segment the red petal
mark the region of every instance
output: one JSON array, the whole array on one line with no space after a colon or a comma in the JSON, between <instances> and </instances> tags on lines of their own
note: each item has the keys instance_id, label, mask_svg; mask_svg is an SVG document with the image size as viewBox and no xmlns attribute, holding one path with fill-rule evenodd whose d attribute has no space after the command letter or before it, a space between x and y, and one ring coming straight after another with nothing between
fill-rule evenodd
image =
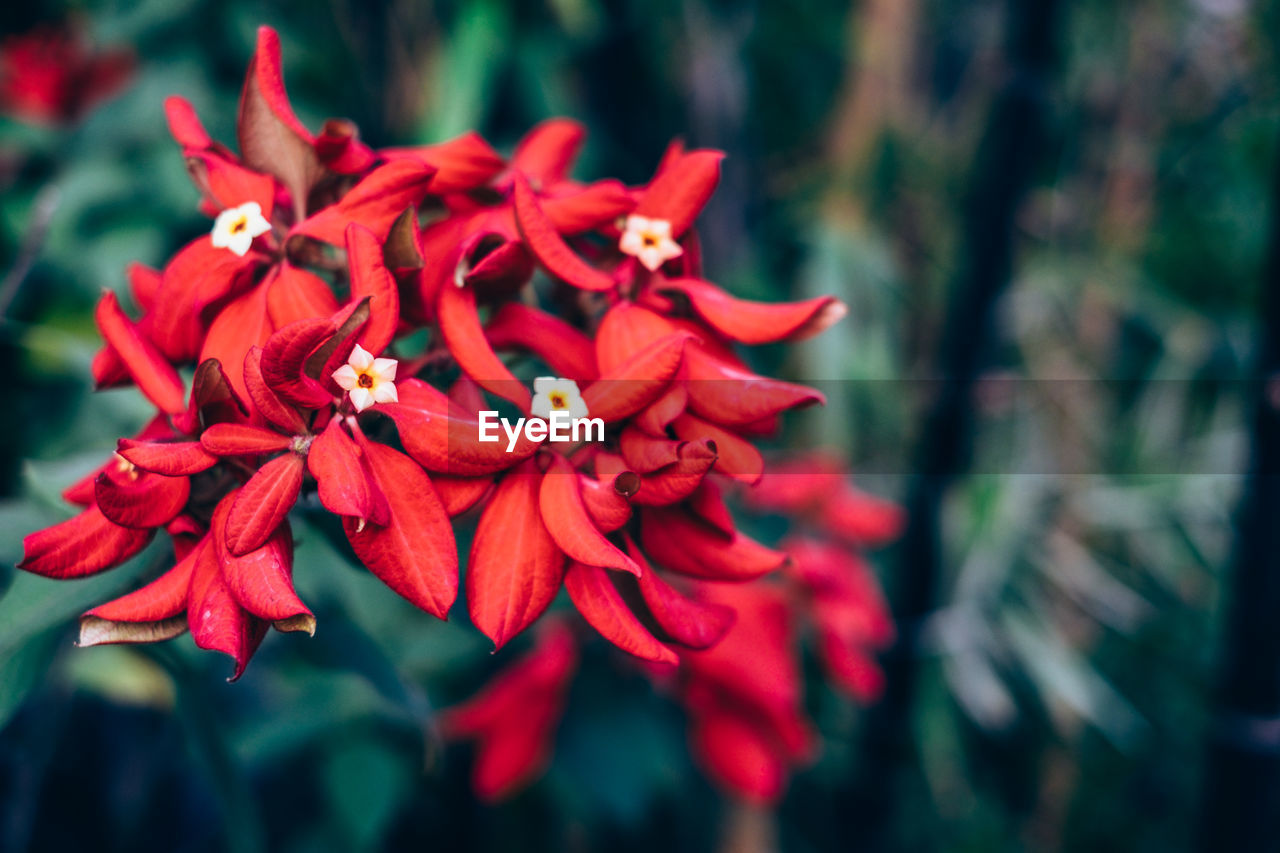
<instances>
[{"instance_id":1,"label":"red petal","mask_svg":"<svg viewBox=\"0 0 1280 853\"><path fill-rule=\"evenodd\" d=\"M379 241L385 240L394 222L407 207L416 207L426 194L435 169L417 160L400 159L381 166L371 172L342 197L340 201L321 210L295 227L293 233L303 234L337 246L343 243L345 229L352 223L357 223L371 230Z\"/></svg>"},{"instance_id":2,"label":"red petal","mask_svg":"<svg viewBox=\"0 0 1280 853\"><path fill-rule=\"evenodd\" d=\"M540 201L542 210L557 232L572 235L595 229L629 213L634 207L635 201L632 195L620 181L607 180L594 183L586 187L543 197Z\"/></svg>"},{"instance_id":3,"label":"red petal","mask_svg":"<svg viewBox=\"0 0 1280 853\"><path fill-rule=\"evenodd\" d=\"M638 488L639 478L630 471L611 476L601 475L601 479L596 479L580 474L579 485L583 501L591 520L599 530L606 533L619 529L630 519L632 511L628 498ZM621 483L618 478L625 478Z\"/></svg>"},{"instance_id":4,"label":"red petal","mask_svg":"<svg viewBox=\"0 0 1280 853\"><path fill-rule=\"evenodd\" d=\"M787 764L769 734L761 731L760 725L733 713L719 711L694 715L691 722L690 743L694 756L713 778L736 795L750 802L762 805L772 804L781 797L786 782Z\"/></svg>"},{"instance_id":5,"label":"red petal","mask_svg":"<svg viewBox=\"0 0 1280 853\"><path fill-rule=\"evenodd\" d=\"M474 189L484 185L505 168L505 162L477 132L469 131L463 135L443 143L413 148L384 149L379 153L391 160L413 158L435 167L437 171L429 184L431 192L438 194L454 193Z\"/></svg>"},{"instance_id":6,"label":"red petal","mask_svg":"<svg viewBox=\"0 0 1280 853\"><path fill-rule=\"evenodd\" d=\"M262 377L269 388L283 401L302 408L318 408L332 402L332 396L321 383L306 373L309 359L324 343L334 337L337 328L331 320L315 318L294 323L272 334L263 347L261 362Z\"/></svg>"},{"instance_id":7,"label":"red petal","mask_svg":"<svg viewBox=\"0 0 1280 853\"><path fill-rule=\"evenodd\" d=\"M184 98L177 96L170 96L163 102L169 128L172 136L183 148L202 149L211 147L213 143L196 114L191 104Z\"/></svg>"},{"instance_id":8,"label":"red petal","mask_svg":"<svg viewBox=\"0 0 1280 853\"><path fill-rule=\"evenodd\" d=\"M685 353L685 365L688 382L689 407L694 413L720 424L743 425L763 420L791 408L826 402L824 395L814 389L761 376L709 354L699 346L690 346Z\"/></svg>"},{"instance_id":9,"label":"red petal","mask_svg":"<svg viewBox=\"0 0 1280 853\"><path fill-rule=\"evenodd\" d=\"M163 411L172 414L182 412L186 407L184 386L176 371L150 341L141 335L134 324L123 313L113 293L108 292L103 294L96 311L97 324L108 344L119 354L129 373L145 396Z\"/></svg>"},{"instance_id":10,"label":"red petal","mask_svg":"<svg viewBox=\"0 0 1280 853\"><path fill-rule=\"evenodd\" d=\"M467 581L467 599L472 622L500 648L542 614L560 589L564 571L565 557L547 531L537 509L541 476L531 458L501 479L478 524L468 564Z\"/></svg>"},{"instance_id":11,"label":"red petal","mask_svg":"<svg viewBox=\"0 0 1280 853\"><path fill-rule=\"evenodd\" d=\"M17 567L39 575L61 579L87 576L119 564L141 551L150 540L155 531L130 529L113 523L107 519L97 507L90 507L74 517L51 527L30 534L24 538L24 557Z\"/></svg>"},{"instance_id":12,"label":"red petal","mask_svg":"<svg viewBox=\"0 0 1280 853\"><path fill-rule=\"evenodd\" d=\"M647 474L674 463L680 458L681 442L663 438L655 438L629 425L622 430L619 439L619 450L629 469L643 474Z\"/></svg>"},{"instance_id":13,"label":"red petal","mask_svg":"<svg viewBox=\"0 0 1280 853\"><path fill-rule=\"evenodd\" d=\"M184 476L175 477L145 473L135 476L109 469L99 475L95 484L95 500L105 516L116 524L132 528L145 529L163 526L179 514L185 506L190 493L189 479Z\"/></svg>"},{"instance_id":14,"label":"red petal","mask_svg":"<svg viewBox=\"0 0 1280 853\"><path fill-rule=\"evenodd\" d=\"M709 648L719 642L734 624L736 613L732 608L712 602L704 602L689 598L664 581L646 561L634 543L628 538L627 551L643 568L637 582L643 598L659 627L677 643L695 649Z\"/></svg>"},{"instance_id":15,"label":"red petal","mask_svg":"<svg viewBox=\"0 0 1280 853\"><path fill-rule=\"evenodd\" d=\"M312 135L296 118L289 103L281 71L279 39L274 30L264 26L259 28L256 53L250 63L240 102L237 126L241 153L246 165L253 169L275 175L287 187L292 198L296 215L301 217L311 187L324 171L314 150Z\"/></svg>"},{"instance_id":16,"label":"red petal","mask_svg":"<svg viewBox=\"0 0 1280 853\"><path fill-rule=\"evenodd\" d=\"M312 443L307 458L307 467L317 481L320 502L334 514L367 520L384 528L390 521L390 511L387 499L378 488L368 471L358 446L342 427L340 419L334 418Z\"/></svg>"},{"instance_id":17,"label":"red petal","mask_svg":"<svg viewBox=\"0 0 1280 853\"><path fill-rule=\"evenodd\" d=\"M668 427L683 413L687 403L687 390L684 383L670 385L667 390L638 414L634 422L638 428L655 437L666 437Z\"/></svg>"},{"instance_id":18,"label":"red petal","mask_svg":"<svg viewBox=\"0 0 1280 853\"><path fill-rule=\"evenodd\" d=\"M226 525L225 545L232 555L241 556L259 548L281 524L296 501L301 488L304 470L304 459L296 453L286 453L269 461L254 474L240 491L235 503L231 506Z\"/></svg>"},{"instance_id":19,"label":"red petal","mask_svg":"<svg viewBox=\"0 0 1280 853\"><path fill-rule=\"evenodd\" d=\"M624 651L646 660L673 665L679 663L676 654L651 635L627 606L605 571L597 567L571 561L563 582L575 606L583 616L601 635Z\"/></svg>"},{"instance_id":20,"label":"red petal","mask_svg":"<svg viewBox=\"0 0 1280 853\"><path fill-rule=\"evenodd\" d=\"M506 452L507 440L504 434L498 442L478 442L478 419L438 390L418 379L411 378L397 383L398 403L380 404L376 410L395 420L404 447L411 457L429 471L464 476L491 474L510 468L537 451L539 444L526 438L522 431L511 453Z\"/></svg>"},{"instance_id":21,"label":"red petal","mask_svg":"<svg viewBox=\"0 0 1280 853\"><path fill-rule=\"evenodd\" d=\"M687 441L706 440L714 442L718 456L714 470L745 483L753 484L759 481L764 471L764 459L758 450L749 442L737 435L716 425L686 413L673 420L672 426L677 436Z\"/></svg>"},{"instance_id":22,"label":"red petal","mask_svg":"<svg viewBox=\"0 0 1280 853\"><path fill-rule=\"evenodd\" d=\"M457 594L458 564L456 545L448 516L429 478L413 460L386 446L357 437L375 480L389 502L391 521L385 528L367 523L360 531L356 519L344 518L344 528L355 553L366 567L393 590L424 610L444 619Z\"/></svg>"},{"instance_id":23,"label":"red petal","mask_svg":"<svg viewBox=\"0 0 1280 853\"><path fill-rule=\"evenodd\" d=\"M647 554L658 563L674 571L710 580L737 581L749 580L781 568L787 558L786 554L768 548L740 533L728 539L714 528L691 517L679 508L647 509L642 515L641 542Z\"/></svg>"},{"instance_id":24,"label":"red petal","mask_svg":"<svg viewBox=\"0 0 1280 853\"><path fill-rule=\"evenodd\" d=\"M576 121L560 118L554 118L542 122L534 127L522 138L513 155L511 165L513 169L522 172L532 180L544 186L565 180L581 148L586 136L585 126Z\"/></svg>"},{"instance_id":25,"label":"red petal","mask_svg":"<svg viewBox=\"0 0 1280 853\"><path fill-rule=\"evenodd\" d=\"M531 404L531 397L527 389L506 367L494 353L486 338L478 317L474 290L470 287L460 287L447 282L438 293L437 312L441 330L448 348L466 374L488 391L511 401L522 411L527 412Z\"/></svg>"},{"instance_id":26,"label":"red petal","mask_svg":"<svg viewBox=\"0 0 1280 853\"><path fill-rule=\"evenodd\" d=\"M172 361L179 362L194 359L199 352L208 328L207 316L210 310L242 287L245 280L256 272L260 262L253 256L240 257L229 250L214 247L209 236L202 236L188 244L173 257L164 269L149 332L157 347Z\"/></svg>"},{"instance_id":27,"label":"red petal","mask_svg":"<svg viewBox=\"0 0 1280 853\"><path fill-rule=\"evenodd\" d=\"M292 537L287 524L278 525L261 545L238 556L222 545L232 537L237 504L244 498L245 490L228 494L219 504L214 513L211 525L211 537L223 580L238 604L253 615L271 622L284 623L292 629L314 633L314 617L297 596L292 581Z\"/></svg>"},{"instance_id":28,"label":"red petal","mask_svg":"<svg viewBox=\"0 0 1280 853\"><path fill-rule=\"evenodd\" d=\"M638 352L660 339L679 334L681 330L674 324L650 310L630 302L623 301L618 303L609 310L601 322L596 335L596 358L600 372L614 372Z\"/></svg>"},{"instance_id":29,"label":"red petal","mask_svg":"<svg viewBox=\"0 0 1280 853\"><path fill-rule=\"evenodd\" d=\"M136 304L144 311L150 311L154 306L163 281L163 273L139 263L135 262L128 265L127 272L130 292Z\"/></svg>"},{"instance_id":30,"label":"red petal","mask_svg":"<svg viewBox=\"0 0 1280 853\"><path fill-rule=\"evenodd\" d=\"M714 285L699 279L688 278L661 282L656 287L661 291L676 291L684 294L700 317L722 335L747 344L761 344L780 341L798 341L817 335L841 319L847 312L846 305L833 297L820 297L799 302L770 304L737 299Z\"/></svg>"},{"instance_id":31,"label":"red petal","mask_svg":"<svg viewBox=\"0 0 1280 853\"><path fill-rule=\"evenodd\" d=\"M595 360L594 344L585 334L559 318L538 309L515 302L507 302L497 311L484 328L485 335L493 349L519 348L529 350L538 356L559 376L581 382L594 380L598 375Z\"/></svg>"},{"instance_id":32,"label":"red petal","mask_svg":"<svg viewBox=\"0 0 1280 853\"><path fill-rule=\"evenodd\" d=\"M215 152L189 151L187 155L187 165L194 183L206 193L212 204L218 209L234 208L250 201L258 202L263 217L270 221L273 212L276 184L272 177L244 167Z\"/></svg>"},{"instance_id":33,"label":"red petal","mask_svg":"<svg viewBox=\"0 0 1280 853\"><path fill-rule=\"evenodd\" d=\"M471 508L485 496L493 482L492 478L486 476L476 477L461 477L442 474L432 474L432 481L445 507L446 511L451 518L460 515Z\"/></svg>"},{"instance_id":34,"label":"red petal","mask_svg":"<svg viewBox=\"0 0 1280 853\"><path fill-rule=\"evenodd\" d=\"M849 542L870 547L883 545L896 539L902 534L906 521L904 509L892 502L870 495L842 482L829 501L821 505L820 522L827 531Z\"/></svg>"},{"instance_id":35,"label":"red petal","mask_svg":"<svg viewBox=\"0 0 1280 853\"><path fill-rule=\"evenodd\" d=\"M232 680L238 679L267 631L266 623L256 619L238 604L224 580L211 538L205 538L192 553L195 562L188 597L188 620L194 641L199 648L218 651L228 655L236 662Z\"/></svg>"},{"instance_id":36,"label":"red petal","mask_svg":"<svg viewBox=\"0 0 1280 853\"><path fill-rule=\"evenodd\" d=\"M92 609L81 617L78 645L82 647L113 643L151 642L172 638L187 630L187 623L183 613L187 606L188 591L195 562L194 552L187 555L172 568L150 583L126 595Z\"/></svg>"},{"instance_id":37,"label":"red petal","mask_svg":"<svg viewBox=\"0 0 1280 853\"><path fill-rule=\"evenodd\" d=\"M359 140L358 129L355 124L347 120L331 119L326 121L314 144L317 155L327 169L342 174L358 174L372 167L377 159L376 154L365 144Z\"/></svg>"},{"instance_id":38,"label":"red petal","mask_svg":"<svg viewBox=\"0 0 1280 853\"><path fill-rule=\"evenodd\" d=\"M354 222L345 229L345 243L348 255L352 302L369 297L370 318L358 342L372 354L379 354L391 343L397 328L400 314L398 289L395 280L384 264L381 244L373 232Z\"/></svg>"},{"instance_id":39,"label":"red petal","mask_svg":"<svg viewBox=\"0 0 1280 853\"><path fill-rule=\"evenodd\" d=\"M552 453L551 466L543 477L539 494L539 500L542 519L555 542L571 559L593 566L600 566L639 574L640 568L628 556L609 541L597 528L586 510L580 490L578 474L564 457Z\"/></svg>"},{"instance_id":40,"label":"red petal","mask_svg":"<svg viewBox=\"0 0 1280 853\"><path fill-rule=\"evenodd\" d=\"M274 328L281 329L301 320L329 317L340 309L328 282L283 260L275 269L274 273L265 284L268 289L267 301L268 313Z\"/></svg>"},{"instance_id":41,"label":"red petal","mask_svg":"<svg viewBox=\"0 0 1280 853\"><path fill-rule=\"evenodd\" d=\"M306 431L307 425L305 420L296 408L285 403L268 387L262 373L261 364L263 351L261 347L252 347L246 356L244 375L248 394L256 411L268 423L289 434L298 435Z\"/></svg>"},{"instance_id":42,"label":"red petal","mask_svg":"<svg viewBox=\"0 0 1280 853\"><path fill-rule=\"evenodd\" d=\"M655 341L612 370L605 370L597 381L588 386L582 395L590 417L603 419L607 423L633 415L663 394L679 369L691 336L683 331L671 336Z\"/></svg>"},{"instance_id":43,"label":"red petal","mask_svg":"<svg viewBox=\"0 0 1280 853\"><path fill-rule=\"evenodd\" d=\"M463 285L475 288L481 288L484 293L492 294L496 292L515 291L527 283L533 274L534 266L532 257L521 242L511 239L486 254L463 276Z\"/></svg>"},{"instance_id":44,"label":"red petal","mask_svg":"<svg viewBox=\"0 0 1280 853\"><path fill-rule=\"evenodd\" d=\"M543 211L526 178L516 173L514 197L517 222L521 233L530 250L551 275L582 289L596 291L611 290L617 285L613 277L589 265L571 250L557 232L554 225Z\"/></svg>"},{"instance_id":45,"label":"red petal","mask_svg":"<svg viewBox=\"0 0 1280 853\"><path fill-rule=\"evenodd\" d=\"M143 471L174 477L187 476L206 470L216 464L217 457L207 452L199 441L185 442L159 442L119 439L118 451L122 457Z\"/></svg>"},{"instance_id":46,"label":"red petal","mask_svg":"<svg viewBox=\"0 0 1280 853\"><path fill-rule=\"evenodd\" d=\"M212 324L202 346L199 360L217 359L236 394L242 399L248 396L243 370L246 355L253 346L264 346L272 330L267 308L267 288L259 287L237 298L223 308Z\"/></svg>"},{"instance_id":47,"label":"red petal","mask_svg":"<svg viewBox=\"0 0 1280 853\"><path fill-rule=\"evenodd\" d=\"M715 445L711 442L704 440L697 442L687 442L679 446L679 458L677 462L654 473L642 476L642 485L632 499L637 505L660 506L676 503L691 495L704 481L707 473L716 460Z\"/></svg>"},{"instance_id":48,"label":"red petal","mask_svg":"<svg viewBox=\"0 0 1280 853\"><path fill-rule=\"evenodd\" d=\"M225 423L212 425L201 435L201 445L210 453L220 456L256 455L288 449L293 444L293 438L264 428L243 424L233 424Z\"/></svg>"},{"instance_id":49,"label":"red petal","mask_svg":"<svg viewBox=\"0 0 1280 853\"><path fill-rule=\"evenodd\" d=\"M175 431L185 434L196 434L206 425L221 423L242 422L248 413L232 387L218 360L212 359L200 363L195 370L187 411L172 419Z\"/></svg>"},{"instance_id":50,"label":"red petal","mask_svg":"<svg viewBox=\"0 0 1280 853\"><path fill-rule=\"evenodd\" d=\"M635 209L636 215L667 220L671 225L672 238L678 238L686 232L714 192L720 176L720 161L725 157L721 151L699 150L685 154L660 172L649 185Z\"/></svg>"}]
</instances>

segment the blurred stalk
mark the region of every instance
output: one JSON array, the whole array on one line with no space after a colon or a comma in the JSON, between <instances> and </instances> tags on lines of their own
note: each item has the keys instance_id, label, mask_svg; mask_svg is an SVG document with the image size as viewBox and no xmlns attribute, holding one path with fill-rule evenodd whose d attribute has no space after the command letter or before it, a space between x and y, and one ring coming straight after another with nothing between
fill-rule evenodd
<instances>
[{"instance_id":1,"label":"blurred stalk","mask_svg":"<svg viewBox=\"0 0 1280 853\"><path fill-rule=\"evenodd\" d=\"M886 692L867 720L857 805L848 811L850 827L872 850L892 847L892 807L899 798L898 773L915 770L918 763L912 735L921 625L934 608L943 566L940 517L948 488L967 466L974 424L973 396L977 379L995 343L995 309L1012 275L1016 220L1045 143L1045 94L1053 66L1057 0L1008 0L1006 16L1006 70L978 150L965 210L964 238L937 359L939 384L921 426L907 501L908 525L898 552L894 608L901 639L885 658Z\"/></svg>"},{"instance_id":2,"label":"blurred stalk","mask_svg":"<svg viewBox=\"0 0 1280 853\"><path fill-rule=\"evenodd\" d=\"M1203 782L1199 850L1268 850L1280 848L1280 627L1276 626L1280 607L1280 149L1278 145L1271 199L1270 252L1261 290L1261 327L1252 403L1254 408L1249 465L1242 503L1238 510L1232 574L1228 580L1231 599L1225 618L1216 712L1208 734L1207 768Z\"/></svg>"}]
</instances>

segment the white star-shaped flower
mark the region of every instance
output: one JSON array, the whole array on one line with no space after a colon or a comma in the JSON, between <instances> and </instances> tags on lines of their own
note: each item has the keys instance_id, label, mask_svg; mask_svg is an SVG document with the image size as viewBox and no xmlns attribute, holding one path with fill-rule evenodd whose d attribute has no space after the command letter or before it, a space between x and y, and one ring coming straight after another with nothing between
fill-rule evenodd
<instances>
[{"instance_id":1,"label":"white star-shaped flower","mask_svg":"<svg viewBox=\"0 0 1280 853\"><path fill-rule=\"evenodd\" d=\"M588 409L575 380L553 377L537 377L534 381L535 394L531 406L531 415L550 421L552 411L562 411L567 413L571 419L584 418L588 416Z\"/></svg>"},{"instance_id":2,"label":"white star-shaped flower","mask_svg":"<svg viewBox=\"0 0 1280 853\"><path fill-rule=\"evenodd\" d=\"M239 256L244 256L249 250L254 239L271 230L271 225L263 215L261 207L257 202L250 201L233 208L228 208L219 213L215 220L211 234L212 245L217 248L226 248Z\"/></svg>"},{"instance_id":3,"label":"white star-shaped flower","mask_svg":"<svg viewBox=\"0 0 1280 853\"><path fill-rule=\"evenodd\" d=\"M624 230L618 247L623 253L637 257L643 265L651 271L657 271L667 260L683 255L683 248L672 239L671 226L669 220L653 219L633 214L627 217Z\"/></svg>"},{"instance_id":4,"label":"white star-shaped flower","mask_svg":"<svg viewBox=\"0 0 1280 853\"><path fill-rule=\"evenodd\" d=\"M340 366L332 375L335 382L348 393L355 411L360 413L376 403L399 402L395 384L398 360L389 358L377 358L357 344L349 357L347 364Z\"/></svg>"}]
</instances>

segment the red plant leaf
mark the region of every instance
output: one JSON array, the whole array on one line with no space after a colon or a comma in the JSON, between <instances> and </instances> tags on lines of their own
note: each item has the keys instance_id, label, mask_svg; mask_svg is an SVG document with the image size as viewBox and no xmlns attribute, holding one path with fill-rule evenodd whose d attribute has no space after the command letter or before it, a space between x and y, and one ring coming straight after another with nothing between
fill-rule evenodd
<instances>
[{"instance_id":1,"label":"red plant leaf","mask_svg":"<svg viewBox=\"0 0 1280 853\"><path fill-rule=\"evenodd\" d=\"M798 341L817 335L844 317L847 312L846 306L836 298L828 296L797 302L771 304L737 299L713 284L695 277L659 282L657 290L678 292L687 297L694 310L707 324L726 337L748 344L762 344L781 341Z\"/></svg>"},{"instance_id":2,"label":"red plant leaf","mask_svg":"<svg viewBox=\"0 0 1280 853\"><path fill-rule=\"evenodd\" d=\"M679 663L676 654L650 634L628 607L605 571L597 567L571 561L563 582L574 605L582 615L603 637L630 654L646 660L673 665Z\"/></svg>"},{"instance_id":3,"label":"red plant leaf","mask_svg":"<svg viewBox=\"0 0 1280 853\"><path fill-rule=\"evenodd\" d=\"M106 341L120 357L132 378L146 397L160 409L170 414L180 413L186 408L183 382L175 370L153 344L141 334L120 308L114 293L105 292L99 302L96 313L97 324Z\"/></svg>"},{"instance_id":4,"label":"red plant leaf","mask_svg":"<svg viewBox=\"0 0 1280 853\"><path fill-rule=\"evenodd\" d=\"M263 353L262 348L254 346L247 352L244 369L244 377L248 394L257 413L269 424L288 434L297 435L306 432L307 426L306 421L296 408L283 402L268 386L262 374L261 364Z\"/></svg>"},{"instance_id":5,"label":"red plant leaf","mask_svg":"<svg viewBox=\"0 0 1280 853\"><path fill-rule=\"evenodd\" d=\"M206 451L218 456L254 455L275 452L289 448L294 441L291 437L263 428L245 424L215 424L207 429L201 436L201 443Z\"/></svg>"},{"instance_id":6,"label":"red plant leaf","mask_svg":"<svg viewBox=\"0 0 1280 853\"><path fill-rule=\"evenodd\" d=\"M718 643L733 625L736 617L735 611L728 606L689 598L664 581L646 561L634 543L628 538L627 551L642 567L642 572L637 581L642 596L650 612L659 626L673 641L693 649L706 649Z\"/></svg>"},{"instance_id":7,"label":"red plant leaf","mask_svg":"<svg viewBox=\"0 0 1280 853\"><path fill-rule=\"evenodd\" d=\"M680 508L648 508L642 513L641 542L645 551L654 560L667 568L680 573L709 580L736 581L750 580L781 568L787 559L786 554L769 548L739 533L729 539L713 527L691 517Z\"/></svg>"},{"instance_id":8,"label":"red plant leaf","mask_svg":"<svg viewBox=\"0 0 1280 853\"><path fill-rule=\"evenodd\" d=\"M195 554L192 550L172 568L148 584L126 595L92 609L81 617L78 645L84 647L102 644L156 642L177 636L187 630L187 622L183 614L186 609L190 581L195 563Z\"/></svg>"},{"instance_id":9,"label":"red plant leaf","mask_svg":"<svg viewBox=\"0 0 1280 853\"><path fill-rule=\"evenodd\" d=\"M233 556L242 556L261 547L282 523L296 501L301 488L304 470L304 460L299 454L290 452L274 458L261 467L240 490L234 503L230 508L225 525L225 547Z\"/></svg>"},{"instance_id":10,"label":"red plant leaf","mask_svg":"<svg viewBox=\"0 0 1280 853\"><path fill-rule=\"evenodd\" d=\"M141 470L171 477L189 476L211 468L218 460L217 456L208 453L199 441L181 442L158 442L123 438L118 441L118 451L122 457Z\"/></svg>"},{"instance_id":11,"label":"red plant leaf","mask_svg":"<svg viewBox=\"0 0 1280 853\"><path fill-rule=\"evenodd\" d=\"M732 478L750 485L759 482L764 472L764 458L754 445L732 432L687 413L683 413L672 422L672 427L679 438L687 441L708 440L714 442L718 455L715 465L715 470Z\"/></svg>"},{"instance_id":12,"label":"red plant leaf","mask_svg":"<svg viewBox=\"0 0 1280 853\"><path fill-rule=\"evenodd\" d=\"M340 419L334 418L312 442L307 458L307 467L317 480L320 502L329 510L338 515L362 519L384 527L390 523L390 510L387 500L369 473L360 448L342 427Z\"/></svg>"},{"instance_id":13,"label":"red plant leaf","mask_svg":"<svg viewBox=\"0 0 1280 853\"><path fill-rule=\"evenodd\" d=\"M542 476L532 458L503 476L479 520L468 564L467 581L467 602L473 623L500 648L542 614L560 589L566 558L548 532L538 511L539 487Z\"/></svg>"},{"instance_id":14,"label":"red plant leaf","mask_svg":"<svg viewBox=\"0 0 1280 853\"><path fill-rule=\"evenodd\" d=\"M589 265L570 249L541 208L538 200L525 177L517 173L515 177L515 211L518 227L529 249L547 271L554 276L582 289L593 291L605 291L614 289L617 283L612 276Z\"/></svg>"},{"instance_id":15,"label":"red plant leaf","mask_svg":"<svg viewBox=\"0 0 1280 853\"><path fill-rule=\"evenodd\" d=\"M680 368L686 345L693 337L683 331L669 337L658 339L612 370L605 370L597 381L589 385L583 392L583 399L588 408L589 416L602 418L606 423L624 418L634 414L662 395Z\"/></svg>"},{"instance_id":16,"label":"red plant leaf","mask_svg":"<svg viewBox=\"0 0 1280 853\"><path fill-rule=\"evenodd\" d=\"M594 346L590 338L566 322L546 312L515 302L505 302L483 329L493 349L519 348L529 350L541 358L559 376L581 382L594 380L598 377Z\"/></svg>"},{"instance_id":17,"label":"red plant leaf","mask_svg":"<svg viewBox=\"0 0 1280 853\"><path fill-rule=\"evenodd\" d=\"M296 226L293 233L305 235L330 244L342 245L346 228L353 223L357 223L371 231L379 241L385 240L393 224L406 207L418 205L426 194L435 172L435 168L415 159L399 159L376 168L361 180L336 203L321 210Z\"/></svg>"},{"instance_id":18,"label":"red plant leaf","mask_svg":"<svg viewBox=\"0 0 1280 853\"><path fill-rule=\"evenodd\" d=\"M565 180L581 148L586 136L586 129L580 122L562 118L553 118L540 123L526 133L515 149L511 163L513 169L524 173L531 180L545 186Z\"/></svg>"},{"instance_id":19,"label":"red plant leaf","mask_svg":"<svg viewBox=\"0 0 1280 853\"><path fill-rule=\"evenodd\" d=\"M63 579L87 576L120 564L143 549L154 535L154 529L140 531L111 523L96 506L87 509L72 518L53 526L27 535L24 539L24 557L17 567L42 576Z\"/></svg>"},{"instance_id":20,"label":"red plant leaf","mask_svg":"<svg viewBox=\"0 0 1280 853\"><path fill-rule=\"evenodd\" d=\"M265 635L267 628L266 623L253 617L238 604L223 578L220 565L216 555L212 537L200 541L192 553L194 564L188 596L188 621L194 641L199 648L223 652L234 659L235 669L230 680L234 681L242 675L249 659Z\"/></svg>"},{"instance_id":21,"label":"red plant leaf","mask_svg":"<svg viewBox=\"0 0 1280 853\"><path fill-rule=\"evenodd\" d=\"M361 530L357 519L343 518L345 532L357 556L366 567L393 590L423 610L444 619L456 597L458 585L458 560L453 531L443 505L426 473L410 458L390 448L358 436L358 441L374 478L389 503L391 521L385 528L366 523Z\"/></svg>"},{"instance_id":22,"label":"red plant leaf","mask_svg":"<svg viewBox=\"0 0 1280 853\"><path fill-rule=\"evenodd\" d=\"M437 313L442 334L449 349L461 368L483 388L514 403L522 411L527 412L531 404L531 396L526 388L506 367L494 353L481 326L477 312L474 289L467 286L460 287L447 282L440 290L437 301Z\"/></svg>"},{"instance_id":23,"label":"red plant leaf","mask_svg":"<svg viewBox=\"0 0 1280 853\"><path fill-rule=\"evenodd\" d=\"M399 296L395 280L384 264L382 246L375 234L363 226L353 222L344 230L351 284L351 299L356 302L368 296L370 317L358 341L366 350L376 355L382 353L394 337L400 317Z\"/></svg>"},{"instance_id":24,"label":"red plant leaf","mask_svg":"<svg viewBox=\"0 0 1280 853\"><path fill-rule=\"evenodd\" d=\"M552 454L551 464L542 479L539 494L541 516L548 531L560 549L573 560L592 566L604 567L639 574L640 567L605 537L595 525L588 513L581 494L578 474L566 459L558 454Z\"/></svg>"},{"instance_id":25,"label":"red plant leaf","mask_svg":"<svg viewBox=\"0 0 1280 853\"><path fill-rule=\"evenodd\" d=\"M116 524L132 528L145 529L163 526L182 511L190 494L190 483L186 476L173 477L147 473L125 473L110 468L99 475L95 483L95 500L105 516Z\"/></svg>"},{"instance_id":26,"label":"red plant leaf","mask_svg":"<svg viewBox=\"0 0 1280 853\"><path fill-rule=\"evenodd\" d=\"M287 626L289 630L304 630L313 635L315 622L311 612L296 595L292 581L293 545L288 524L279 524L261 545L240 555L233 554L224 544L233 536L232 526L237 509L247 490L247 486L242 490L228 494L215 510L211 524L211 537L223 580L238 604L252 614L262 619Z\"/></svg>"},{"instance_id":27,"label":"red plant leaf","mask_svg":"<svg viewBox=\"0 0 1280 853\"><path fill-rule=\"evenodd\" d=\"M720 162L724 156L722 152L710 150L697 150L683 155L659 172L647 188L634 210L637 215L670 221L672 237L677 239L688 230L713 193L720 178Z\"/></svg>"}]
</instances>

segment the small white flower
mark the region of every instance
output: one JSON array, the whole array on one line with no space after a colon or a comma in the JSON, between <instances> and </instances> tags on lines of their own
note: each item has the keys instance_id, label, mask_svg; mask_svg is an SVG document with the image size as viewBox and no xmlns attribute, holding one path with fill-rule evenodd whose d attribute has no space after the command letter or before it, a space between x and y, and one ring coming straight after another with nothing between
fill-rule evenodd
<instances>
[{"instance_id":1,"label":"small white flower","mask_svg":"<svg viewBox=\"0 0 1280 853\"><path fill-rule=\"evenodd\" d=\"M671 226L670 221L659 219L651 219L633 214L627 217L624 231L620 239L619 248L623 253L637 257L643 265L651 271L657 271L666 261L684 254L682 247L672 239Z\"/></svg>"},{"instance_id":2,"label":"small white flower","mask_svg":"<svg viewBox=\"0 0 1280 853\"><path fill-rule=\"evenodd\" d=\"M215 220L211 234L212 245L217 248L226 248L239 256L244 256L249 250L254 239L271 230L271 225L262 214L261 206L256 202L250 201L233 208L228 208L219 213Z\"/></svg>"},{"instance_id":3,"label":"small white flower","mask_svg":"<svg viewBox=\"0 0 1280 853\"><path fill-rule=\"evenodd\" d=\"M399 361L389 358L377 358L357 344L351 354L347 363L338 368L332 375L335 382L348 393L355 411L360 413L376 403L399 402L394 382Z\"/></svg>"},{"instance_id":4,"label":"small white flower","mask_svg":"<svg viewBox=\"0 0 1280 853\"><path fill-rule=\"evenodd\" d=\"M539 377L534 380L535 395L532 401L531 414L544 420L549 420L553 411L566 411L571 419L584 418L588 416L588 409L574 380L552 377Z\"/></svg>"}]
</instances>

